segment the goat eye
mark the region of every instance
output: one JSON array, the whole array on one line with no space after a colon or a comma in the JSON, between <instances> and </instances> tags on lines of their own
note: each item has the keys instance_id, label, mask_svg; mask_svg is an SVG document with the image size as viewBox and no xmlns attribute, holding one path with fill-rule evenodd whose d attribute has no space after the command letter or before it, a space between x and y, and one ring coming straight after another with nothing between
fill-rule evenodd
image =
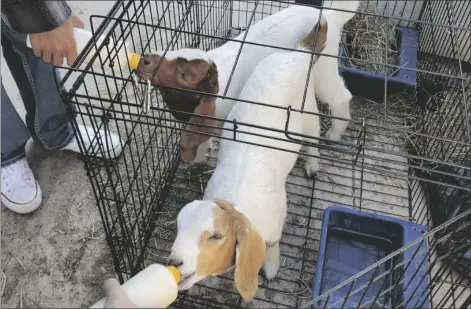
<instances>
[{"instance_id":1,"label":"goat eye","mask_svg":"<svg viewBox=\"0 0 471 309\"><path fill-rule=\"evenodd\" d=\"M209 237L209 240L219 240L223 238L224 236L222 234L217 233L213 234L213 235Z\"/></svg>"}]
</instances>

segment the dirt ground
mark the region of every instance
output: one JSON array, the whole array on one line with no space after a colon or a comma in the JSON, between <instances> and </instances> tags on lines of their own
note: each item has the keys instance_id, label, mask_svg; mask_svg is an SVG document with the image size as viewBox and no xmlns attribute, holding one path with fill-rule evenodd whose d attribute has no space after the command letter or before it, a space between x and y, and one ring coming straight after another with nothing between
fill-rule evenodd
<instances>
[{"instance_id":1,"label":"dirt ground","mask_svg":"<svg viewBox=\"0 0 471 309\"><path fill-rule=\"evenodd\" d=\"M28 307L88 307L101 297L101 286L103 279L114 274L109 251L105 240L100 218L89 182L78 155L68 152L56 152L48 151L32 144L28 149L28 159L42 189L43 195L43 205L31 215L17 215L2 206L1 229L1 267L6 279L1 299L1 306L17 308ZM78 1L69 3L74 11L84 20L87 29L91 29L89 18L91 14L106 14L114 1ZM24 117L24 109L16 86L2 57L2 81L13 103L22 117Z\"/></svg>"}]
</instances>

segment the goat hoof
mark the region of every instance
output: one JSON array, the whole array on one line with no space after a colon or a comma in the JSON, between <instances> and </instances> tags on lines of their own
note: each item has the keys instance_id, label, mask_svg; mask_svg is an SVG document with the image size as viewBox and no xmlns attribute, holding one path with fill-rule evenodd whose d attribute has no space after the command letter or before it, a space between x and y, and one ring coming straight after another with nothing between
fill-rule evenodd
<instances>
[{"instance_id":1,"label":"goat hoof","mask_svg":"<svg viewBox=\"0 0 471 309\"><path fill-rule=\"evenodd\" d=\"M277 261L271 261L264 263L263 267L264 273L264 277L269 281L274 280L276 277L278 273L280 267L280 263L279 260Z\"/></svg>"},{"instance_id":2,"label":"goat hoof","mask_svg":"<svg viewBox=\"0 0 471 309\"><path fill-rule=\"evenodd\" d=\"M341 138L341 134L333 130L329 130L325 135L325 136L328 141L325 141L330 144L335 144L331 142L334 142L339 141Z\"/></svg>"},{"instance_id":3,"label":"goat hoof","mask_svg":"<svg viewBox=\"0 0 471 309\"><path fill-rule=\"evenodd\" d=\"M314 158L308 158L306 161L305 167L306 177L310 179L314 179L318 170L319 170L319 166L318 159Z\"/></svg>"}]
</instances>

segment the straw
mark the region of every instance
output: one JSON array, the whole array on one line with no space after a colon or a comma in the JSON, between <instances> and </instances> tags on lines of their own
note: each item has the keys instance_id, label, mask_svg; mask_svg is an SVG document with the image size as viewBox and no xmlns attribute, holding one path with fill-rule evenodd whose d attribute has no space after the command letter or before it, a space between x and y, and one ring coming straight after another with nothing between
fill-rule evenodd
<instances>
[{"instance_id":1,"label":"straw","mask_svg":"<svg viewBox=\"0 0 471 309\"><path fill-rule=\"evenodd\" d=\"M345 25L344 32L347 39L342 41L342 46L344 50L344 56L366 61L366 62L351 60L343 60L346 66L359 69L370 72L380 73L384 75L393 75L397 69L386 65L396 65L399 55L397 46L396 27L394 20L384 17L361 14L361 12L365 12L377 14L381 14L375 5L372 4L368 6L362 2L357 14Z\"/></svg>"}]
</instances>

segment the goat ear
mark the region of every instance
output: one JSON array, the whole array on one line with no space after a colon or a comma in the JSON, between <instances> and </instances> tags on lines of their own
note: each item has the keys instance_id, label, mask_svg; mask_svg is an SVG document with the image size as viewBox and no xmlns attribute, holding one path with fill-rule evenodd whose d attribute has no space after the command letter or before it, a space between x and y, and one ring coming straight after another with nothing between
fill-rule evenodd
<instances>
[{"instance_id":1,"label":"goat ear","mask_svg":"<svg viewBox=\"0 0 471 309\"><path fill-rule=\"evenodd\" d=\"M181 149L181 157L184 162L190 162L195 159L198 147L209 139L212 136L208 135L198 134L197 132L212 134L216 131L217 120L199 117L198 115L204 116L215 117L216 115L216 97L206 95L202 95L199 104L194 111L195 116L191 117L188 124L185 127L185 131L182 131L180 145ZM206 77L199 83L198 88L200 91L212 94L217 94L219 90L218 81L218 75L216 66L213 62L207 71Z\"/></svg>"},{"instance_id":2,"label":"goat ear","mask_svg":"<svg viewBox=\"0 0 471 309\"><path fill-rule=\"evenodd\" d=\"M215 98L210 99L206 96L201 99L200 103L196 108L194 112L195 116L191 117L188 124L185 125L185 131L182 131L180 143L181 157L184 162L191 162L195 159L198 147L209 139L212 136L196 133L199 132L209 134L213 134L216 129L217 121L213 119L203 118L199 116L206 116L215 117L215 113L216 105Z\"/></svg>"},{"instance_id":3,"label":"goat ear","mask_svg":"<svg viewBox=\"0 0 471 309\"><path fill-rule=\"evenodd\" d=\"M208 83L209 78L216 82L216 88L218 84L217 81L217 69L215 64L211 62L209 64L207 61L198 59L189 61L181 59L178 63L179 66L178 71L183 74L176 76L179 78L184 79L184 83L182 81L181 84L186 83L191 87L196 86L199 90L211 93L216 94L218 90L214 91L213 87L209 86L202 86L202 84Z\"/></svg>"},{"instance_id":4,"label":"goat ear","mask_svg":"<svg viewBox=\"0 0 471 309\"><path fill-rule=\"evenodd\" d=\"M247 220L239 219L236 223L235 233L237 245L236 246L236 264L234 277L236 287L243 299L247 302L251 301L256 294L258 287L258 274L265 260L266 247L264 242L259 234L254 230L252 228Z\"/></svg>"},{"instance_id":5,"label":"goat ear","mask_svg":"<svg viewBox=\"0 0 471 309\"><path fill-rule=\"evenodd\" d=\"M229 202L222 200L216 200L215 203L223 210L230 214L233 221L233 227L236 243L236 259L234 279L236 287L245 301L251 301L255 295L258 288L258 274L265 260L266 248L265 243L259 234L253 229L249 220L235 209Z\"/></svg>"}]
</instances>

